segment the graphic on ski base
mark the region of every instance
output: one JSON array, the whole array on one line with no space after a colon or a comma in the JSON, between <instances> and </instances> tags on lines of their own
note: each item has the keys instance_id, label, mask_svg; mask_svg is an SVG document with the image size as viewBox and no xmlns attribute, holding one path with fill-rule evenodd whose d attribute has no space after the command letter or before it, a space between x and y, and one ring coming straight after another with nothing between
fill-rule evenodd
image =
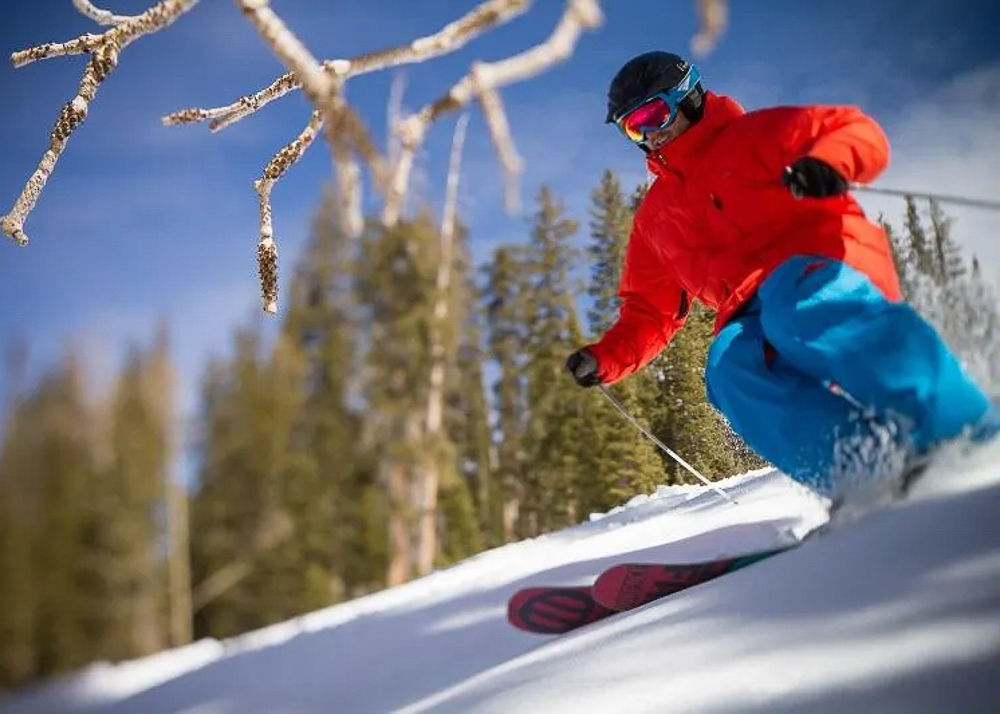
<instances>
[{"instance_id":1,"label":"graphic on ski base","mask_svg":"<svg viewBox=\"0 0 1000 714\"><path fill-rule=\"evenodd\" d=\"M519 590L508 600L508 622L522 630L539 634L562 634L605 618L622 611L633 609L658 599L711 580L782 552L789 548L783 548L757 552L735 557L683 564L641 563L624 563L609 567L598 576L592 586L536 586Z\"/></svg>"},{"instance_id":2,"label":"graphic on ski base","mask_svg":"<svg viewBox=\"0 0 1000 714\"><path fill-rule=\"evenodd\" d=\"M594 600L589 586L572 587L542 586L521 589L508 600L508 621L516 627L526 631L541 634L562 634L616 613L616 611L601 605Z\"/></svg>"}]
</instances>

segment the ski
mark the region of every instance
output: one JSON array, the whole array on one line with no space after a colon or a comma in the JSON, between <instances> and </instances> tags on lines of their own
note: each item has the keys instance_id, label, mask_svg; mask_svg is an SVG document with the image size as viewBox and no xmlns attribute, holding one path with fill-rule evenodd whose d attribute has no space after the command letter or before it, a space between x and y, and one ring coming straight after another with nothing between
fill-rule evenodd
<instances>
[{"instance_id":1,"label":"ski","mask_svg":"<svg viewBox=\"0 0 1000 714\"><path fill-rule=\"evenodd\" d=\"M700 562L668 564L656 563L625 563L609 567L599 575L592 586L534 586L517 591L508 601L508 620L513 626L525 631L540 634L562 634L603 619L622 611L634 608L734 571L789 549L783 548L750 553L746 555Z\"/></svg>"},{"instance_id":2,"label":"ski","mask_svg":"<svg viewBox=\"0 0 1000 714\"><path fill-rule=\"evenodd\" d=\"M591 588L591 595L598 604L615 611L629 610L696 585L710 581L724 574L732 572L787 550L783 548L757 552L735 557L683 564L625 563L610 567L600 574Z\"/></svg>"}]
</instances>

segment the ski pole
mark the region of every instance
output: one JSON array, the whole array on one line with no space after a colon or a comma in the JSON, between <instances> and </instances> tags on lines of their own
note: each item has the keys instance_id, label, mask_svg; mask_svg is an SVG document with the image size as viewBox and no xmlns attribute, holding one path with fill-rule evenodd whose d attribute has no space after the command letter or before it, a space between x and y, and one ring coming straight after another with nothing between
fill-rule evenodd
<instances>
[{"instance_id":1,"label":"ski pole","mask_svg":"<svg viewBox=\"0 0 1000 714\"><path fill-rule=\"evenodd\" d=\"M953 195L946 195L927 192L917 192L855 184L851 185L851 190L893 196L904 197L908 196L915 198L939 201L943 203L952 203L969 207L990 210L1000 210L1000 202L992 201L987 199L971 198Z\"/></svg>"},{"instance_id":2,"label":"ski pole","mask_svg":"<svg viewBox=\"0 0 1000 714\"><path fill-rule=\"evenodd\" d=\"M605 385L597 385L601 392L615 408L619 412L637 429L646 437L684 468L720 496L734 505L739 505L737 501L722 490L700 473L643 426L631 415Z\"/></svg>"}]
</instances>

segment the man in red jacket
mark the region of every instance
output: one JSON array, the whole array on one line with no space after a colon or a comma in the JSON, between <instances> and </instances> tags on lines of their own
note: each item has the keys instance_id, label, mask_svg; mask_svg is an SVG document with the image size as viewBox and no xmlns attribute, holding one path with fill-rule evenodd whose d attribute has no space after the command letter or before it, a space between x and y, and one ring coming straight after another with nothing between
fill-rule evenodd
<instances>
[{"instance_id":1,"label":"man in red jacket","mask_svg":"<svg viewBox=\"0 0 1000 714\"><path fill-rule=\"evenodd\" d=\"M571 354L566 366L581 386L608 385L642 368L660 353L683 324L692 300L697 299L717 312L714 341L709 350L705 376L708 397L750 447L788 475L821 491L837 492L855 479L898 474L943 441L968 434L979 438L1000 429L1000 417L985 394L969 377L934 329L904 301L886 232L868 220L849 192L851 182L872 182L889 162L889 144L879 124L855 108L846 106L775 107L746 113L733 99L704 90L696 67L667 52L648 52L627 62L610 83L607 120L644 151L654 179L636 214L623 265L618 320L599 341Z\"/></svg>"}]
</instances>

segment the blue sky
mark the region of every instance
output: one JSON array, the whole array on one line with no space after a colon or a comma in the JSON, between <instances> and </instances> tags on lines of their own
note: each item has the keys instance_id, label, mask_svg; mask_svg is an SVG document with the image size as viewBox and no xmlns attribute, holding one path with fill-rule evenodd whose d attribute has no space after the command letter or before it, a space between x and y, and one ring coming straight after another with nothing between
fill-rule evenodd
<instances>
[{"instance_id":1,"label":"blue sky","mask_svg":"<svg viewBox=\"0 0 1000 714\"><path fill-rule=\"evenodd\" d=\"M183 107L223 105L268 83L284 70L230 0L204 0L172 27L129 46L69 145L25 227L33 242L21 249L5 238L0 247L0 346L17 334L28 338L33 368L46 365L70 339L84 347L94 375L107 379L129 340L149 341L158 316L169 319L182 386L181 407L190 411L205 358L226 351L234 326L260 319L254 255L258 216L252 183L273 153L302 130L310 111L301 96L291 95L223 132L211 135L205 126L162 127L159 117ZM777 103L857 103L883 123L894 144L893 164L879 185L996 198L1000 187L1000 40L1000 3L948 0L840 0L836 3L783 0L732 0L730 28L712 55L698 62L708 87L733 96L750 109ZM514 137L527 166L521 191L526 215L539 184L548 183L583 222L589 194L605 167L619 172L629 186L644 178L641 154L603 124L606 83L625 59L650 48L685 52L695 23L690 1L638 3L604 0L605 26L585 35L571 59L535 80L503 90ZM471 4L450 0L329 0L274 0L272 6L319 57L348 57L434 32ZM57 111L75 92L85 58L55 58L15 70L8 60L0 68L6 110L0 116L0 213L8 210L43 153ZM446 57L407 70L405 106L412 111L440 95L478 59L495 60L545 39L563 10L563 1L538 0L532 13ZM462 218L470 225L477 257L484 258L498 242L524 239L527 215L509 216L503 210L502 177L479 111L473 111L464 160ZM319 141L274 190L275 226L285 278L303 244L324 182L332 174L327 150ZM75 11L70 0L4 0L0 14L0 56L37 44L102 31ZM421 196L439 208L453 117L434 128L420 156L417 187ZM958 236L981 255L988 270L1000 269L1000 216L959 210ZM381 139L385 134L385 107L392 75L383 72L350 82L347 93ZM119 0L107 8L124 15L143 11L153 0ZM865 199L866 205L895 217L900 205L894 199Z\"/></svg>"}]
</instances>

